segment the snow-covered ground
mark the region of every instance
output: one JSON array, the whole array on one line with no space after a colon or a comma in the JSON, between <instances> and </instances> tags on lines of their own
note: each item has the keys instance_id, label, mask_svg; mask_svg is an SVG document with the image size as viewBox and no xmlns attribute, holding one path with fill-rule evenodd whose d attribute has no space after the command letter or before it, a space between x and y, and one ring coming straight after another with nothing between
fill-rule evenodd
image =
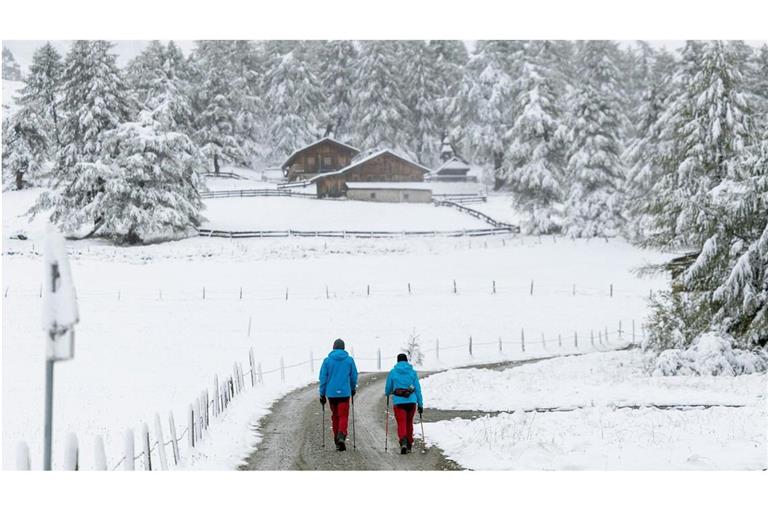
<instances>
[{"instance_id":1,"label":"snow-covered ground","mask_svg":"<svg viewBox=\"0 0 768 512\"><path fill-rule=\"evenodd\" d=\"M764 469L768 464L768 418L766 414L768 378L765 373L733 377L648 377L643 371L643 359L638 349L558 358L503 371L460 369L432 376L422 383L430 407L460 410L507 411L495 416L485 416L475 420L454 419L429 425L428 440L438 445L452 458L470 469Z\"/></svg>"},{"instance_id":2,"label":"snow-covered ground","mask_svg":"<svg viewBox=\"0 0 768 512\"><path fill-rule=\"evenodd\" d=\"M467 229L485 229L489 227L486 223L452 208L436 207L430 204L380 203L360 201L334 200L322 200L300 197L249 197L245 198L212 199L206 200L205 216L209 220L202 227L225 230L338 230L393 231L407 230L411 231L430 230L445 231Z\"/></svg>"},{"instance_id":3,"label":"snow-covered ground","mask_svg":"<svg viewBox=\"0 0 768 512\"><path fill-rule=\"evenodd\" d=\"M519 225L524 218L514 206L513 199L508 195L495 193L487 196L487 202L475 203L468 205L471 208L486 214L498 221L509 223L515 225Z\"/></svg>"},{"instance_id":4,"label":"snow-covered ground","mask_svg":"<svg viewBox=\"0 0 768 512\"><path fill-rule=\"evenodd\" d=\"M83 451L83 467L91 466L93 436L105 437L109 466L121 458L124 432L173 411L180 426L189 402L212 385L214 375L230 374L234 360L246 366L249 347L265 370L265 385L244 396L226 424L214 425L209 439L185 467L231 467L252 440L246 424L263 413L272 399L316 377L307 360L312 352L316 371L332 340L341 336L355 353L361 369L375 370L377 350L381 349L385 369L412 333L418 335L427 357L425 368L570 352L573 332L578 330L581 350L588 349L588 330L609 328L613 344L620 320L628 337L630 321L644 317L649 290L665 287L665 279L638 279L630 269L664 259L665 255L639 250L622 241L560 240L506 237L483 240L300 240L290 239L233 241L198 237L176 242L139 247L115 247L103 241L69 242L73 275L79 299L81 321L77 328L75 360L56 365L55 454L61 454L65 432L77 432ZM43 334L41 330L39 288L42 277L38 220L31 229L19 214L27 209L36 191L3 193L3 450L12 455L19 440L30 442L33 465L41 459ZM291 205L346 204L288 197ZM539 343L541 332L551 341L562 334L564 347ZM30 240L10 240L16 229L26 229ZM287 367L285 384L280 383L278 368L281 356ZM519 342L522 328L526 334L526 353L522 352ZM474 359L468 358L468 337L472 336ZM13 467L13 457L4 457L3 468ZM504 339L504 353L498 353L498 337ZM433 352L439 338L440 360Z\"/></svg>"},{"instance_id":5,"label":"snow-covered ground","mask_svg":"<svg viewBox=\"0 0 768 512\"><path fill-rule=\"evenodd\" d=\"M273 183L248 179L237 179L221 177L212 177L210 176L205 178L207 188L211 191L234 190L267 189L276 189L277 185Z\"/></svg>"}]
</instances>

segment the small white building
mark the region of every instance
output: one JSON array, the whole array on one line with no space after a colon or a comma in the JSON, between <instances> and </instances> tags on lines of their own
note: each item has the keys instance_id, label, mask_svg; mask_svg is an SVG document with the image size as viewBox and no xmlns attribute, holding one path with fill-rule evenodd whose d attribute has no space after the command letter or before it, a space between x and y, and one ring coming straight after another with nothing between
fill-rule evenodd
<instances>
[{"instance_id":1,"label":"small white building","mask_svg":"<svg viewBox=\"0 0 768 512\"><path fill-rule=\"evenodd\" d=\"M429 183L421 182L346 182L346 197L351 200L383 202L431 203L432 199L432 191Z\"/></svg>"}]
</instances>

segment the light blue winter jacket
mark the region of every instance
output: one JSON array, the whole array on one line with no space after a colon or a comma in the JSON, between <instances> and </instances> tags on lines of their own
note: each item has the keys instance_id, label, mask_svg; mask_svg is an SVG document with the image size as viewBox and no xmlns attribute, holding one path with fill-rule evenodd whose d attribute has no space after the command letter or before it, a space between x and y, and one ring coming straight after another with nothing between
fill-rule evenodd
<instances>
[{"instance_id":1,"label":"light blue winter jacket","mask_svg":"<svg viewBox=\"0 0 768 512\"><path fill-rule=\"evenodd\" d=\"M404 361L399 361L389 373L387 379L385 387L385 396L393 395L393 402L395 405L411 403L417 403L417 407L423 407L423 402L421 390L417 373L409 363ZM412 387L414 391L407 397L401 397L393 394L394 390L398 388L410 388Z\"/></svg>"},{"instance_id":2,"label":"light blue winter jacket","mask_svg":"<svg viewBox=\"0 0 768 512\"><path fill-rule=\"evenodd\" d=\"M323 362L320 370L319 379L319 395L333 398L350 397L352 389L356 389L358 377L358 373L353 359L345 350L339 349L335 349L330 352Z\"/></svg>"}]
</instances>

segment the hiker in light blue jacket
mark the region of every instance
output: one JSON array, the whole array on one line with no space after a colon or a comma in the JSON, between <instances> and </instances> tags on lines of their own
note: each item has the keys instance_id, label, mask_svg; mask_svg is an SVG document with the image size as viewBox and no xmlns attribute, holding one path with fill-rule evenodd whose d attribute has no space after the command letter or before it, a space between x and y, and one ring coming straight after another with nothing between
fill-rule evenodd
<instances>
[{"instance_id":1,"label":"hiker in light blue jacket","mask_svg":"<svg viewBox=\"0 0 768 512\"><path fill-rule=\"evenodd\" d=\"M388 375L385 387L385 396L393 395L393 410L397 423L401 454L405 454L411 451L413 443L413 421L416 411L423 414L423 399L417 373L409 363L406 354L402 353L397 356L397 363Z\"/></svg>"},{"instance_id":2,"label":"hiker in light blue jacket","mask_svg":"<svg viewBox=\"0 0 768 512\"><path fill-rule=\"evenodd\" d=\"M358 373L354 360L345 350L344 340L338 339L333 343L333 349L324 360L321 367L319 377L319 386L320 402L324 406L327 398L332 414L332 426L336 447L340 452L346 449L345 443L348 430L348 421L350 397L354 395L357 387Z\"/></svg>"}]
</instances>

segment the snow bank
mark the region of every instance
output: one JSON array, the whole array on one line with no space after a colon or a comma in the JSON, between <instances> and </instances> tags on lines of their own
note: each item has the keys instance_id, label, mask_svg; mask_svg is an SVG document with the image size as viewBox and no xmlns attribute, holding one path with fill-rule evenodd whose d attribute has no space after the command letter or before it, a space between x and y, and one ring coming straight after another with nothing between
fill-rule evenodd
<instances>
[{"instance_id":1,"label":"snow bank","mask_svg":"<svg viewBox=\"0 0 768 512\"><path fill-rule=\"evenodd\" d=\"M757 351L749 351L732 348L735 339L728 334L715 331L709 331L698 336L687 349L669 349L660 353L656 359L652 371L653 376L692 375L733 376L760 372L764 372L768 367L768 352L764 349Z\"/></svg>"},{"instance_id":2,"label":"snow bank","mask_svg":"<svg viewBox=\"0 0 768 512\"><path fill-rule=\"evenodd\" d=\"M611 409L604 406L570 412L501 414L495 417L487 416L473 421L458 419L425 424L428 444L438 444L446 455L468 469L481 470L693 470L712 469L721 470L764 469L768 463L766 456L766 414L760 407L731 408L725 407L682 410L661 410L653 408L631 409Z\"/></svg>"},{"instance_id":3,"label":"snow bank","mask_svg":"<svg viewBox=\"0 0 768 512\"><path fill-rule=\"evenodd\" d=\"M768 383L766 374L747 375L736 377L695 377L691 376L651 377L645 373L643 355L640 350L626 350L551 359L502 371L478 369L458 369L435 375L424 380L422 385L427 406L447 410L463 410L501 411L587 407L595 406L741 405L753 404L764 392Z\"/></svg>"}]
</instances>

